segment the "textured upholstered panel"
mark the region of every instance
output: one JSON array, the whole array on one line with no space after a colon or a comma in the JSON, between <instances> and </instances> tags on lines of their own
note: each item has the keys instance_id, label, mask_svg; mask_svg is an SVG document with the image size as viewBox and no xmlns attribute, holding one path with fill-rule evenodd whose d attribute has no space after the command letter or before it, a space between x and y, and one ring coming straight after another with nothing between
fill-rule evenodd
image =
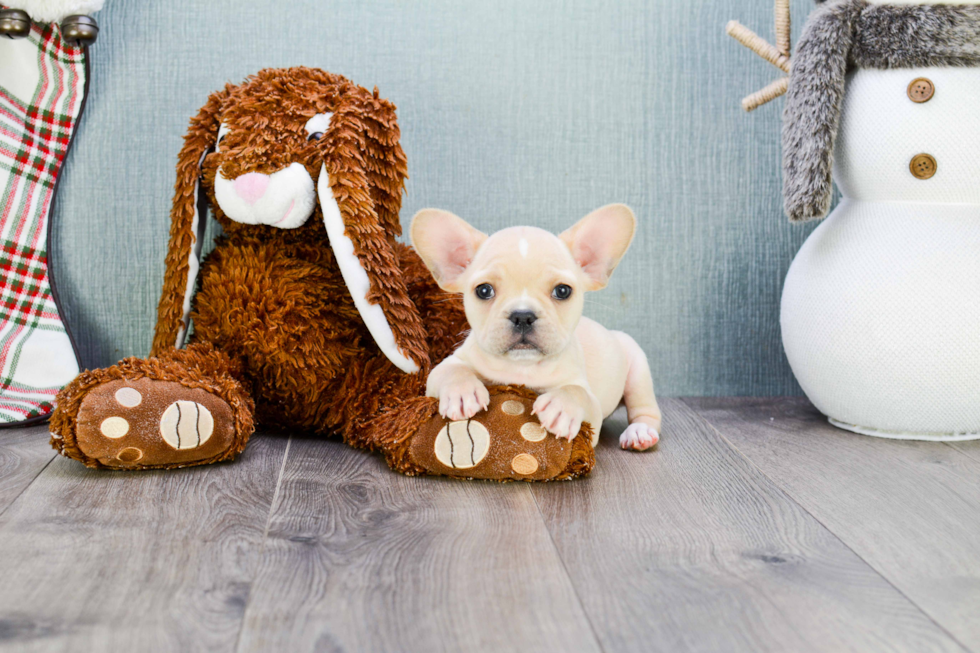
<instances>
[{"instance_id":1,"label":"textured upholstered panel","mask_svg":"<svg viewBox=\"0 0 980 653\"><path fill-rule=\"evenodd\" d=\"M187 121L212 90L262 68L305 64L344 74L363 86L376 86L397 104L411 174L402 220L428 205L451 209L486 231L522 222L559 230L599 205L620 200L633 206L643 226L608 290L590 297L587 311L605 324L631 332L648 352L660 394L785 394L799 392L781 350L778 325L780 287L790 261L811 227L789 226L780 209L779 134L780 100L747 117L738 106L741 97L775 78L776 71L723 34L725 21L734 17L771 39L772 0L564 0L501 0L485 3L439 0L166 0L110 0L98 17L103 30L92 52L91 96L74 148L67 163L56 209L55 274L86 365L99 366L149 349L163 268L175 159ZM797 29L812 6L809 0L793 0Z\"/></svg>"}]
</instances>

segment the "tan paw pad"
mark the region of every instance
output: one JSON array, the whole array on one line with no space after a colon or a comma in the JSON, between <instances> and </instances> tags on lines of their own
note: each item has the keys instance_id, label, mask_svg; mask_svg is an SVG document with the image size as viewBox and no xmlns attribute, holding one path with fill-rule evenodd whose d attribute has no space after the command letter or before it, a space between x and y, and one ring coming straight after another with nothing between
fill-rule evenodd
<instances>
[{"instance_id":1,"label":"tan paw pad","mask_svg":"<svg viewBox=\"0 0 980 653\"><path fill-rule=\"evenodd\" d=\"M104 419L100 426L100 430L103 435L108 438L116 439L124 437L129 431L130 426L127 420L121 417L114 416Z\"/></svg>"},{"instance_id":2,"label":"tan paw pad","mask_svg":"<svg viewBox=\"0 0 980 653\"><path fill-rule=\"evenodd\" d=\"M114 396L117 403L126 408L132 408L138 406L142 401L142 396L138 390L130 387L124 387L117 390Z\"/></svg>"},{"instance_id":3,"label":"tan paw pad","mask_svg":"<svg viewBox=\"0 0 980 653\"><path fill-rule=\"evenodd\" d=\"M511 467L517 474L524 475L530 475L536 472L539 466L537 459L533 456L525 452L514 457L511 462Z\"/></svg>"},{"instance_id":4,"label":"tan paw pad","mask_svg":"<svg viewBox=\"0 0 980 653\"><path fill-rule=\"evenodd\" d=\"M131 464L139 461L143 456L143 452L139 449L135 447L127 447L117 453L116 458L122 462L127 464Z\"/></svg>"},{"instance_id":5,"label":"tan paw pad","mask_svg":"<svg viewBox=\"0 0 980 653\"><path fill-rule=\"evenodd\" d=\"M530 442L539 442L545 439L547 432L545 428L536 422L528 422L520 427L521 436L526 440Z\"/></svg>"},{"instance_id":6,"label":"tan paw pad","mask_svg":"<svg viewBox=\"0 0 980 653\"><path fill-rule=\"evenodd\" d=\"M507 400L502 403L501 409L505 414L515 416L523 414L525 409L523 404L521 402L514 400Z\"/></svg>"},{"instance_id":7,"label":"tan paw pad","mask_svg":"<svg viewBox=\"0 0 980 653\"><path fill-rule=\"evenodd\" d=\"M474 467L480 463L487 454L490 447L490 434L485 426L473 420L464 420L447 423L438 434L434 443L435 456L443 465L456 469L466 469Z\"/></svg>"},{"instance_id":8,"label":"tan paw pad","mask_svg":"<svg viewBox=\"0 0 980 653\"><path fill-rule=\"evenodd\" d=\"M189 449L198 447L205 443L212 435L214 428L214 421L211 412L204 406L196 402L184 400L180 400L171 404L164 412L160 421L160 432L165 442L175 449Z\"/></svg>"}]
</instances>

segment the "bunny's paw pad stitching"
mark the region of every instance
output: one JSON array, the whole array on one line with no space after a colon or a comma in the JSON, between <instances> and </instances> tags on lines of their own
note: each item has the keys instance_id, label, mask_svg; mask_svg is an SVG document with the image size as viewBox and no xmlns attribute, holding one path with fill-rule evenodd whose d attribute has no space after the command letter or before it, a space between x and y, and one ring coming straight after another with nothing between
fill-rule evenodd
<instances>
[{"instance_id":1,"label":"bunny's paw pad stitching","mask_svg":"<svg viewBox=\"0 0 980 653\"><path fill-rule=\"evenodd\" d=\"M178 466L189 465L218 456L233 446L235 440L233 410L224 400L202 389L186 387L176 382L143 378L133 381L125 379L109 381L93 389L84 399L78 412L76 436L78 447L84 454L106 467L128 469L161 466Z\"/></svg>"},{"instance_id":2,"label":"bunny's paw pad stitching","mask_svg":"<svg viewBox=\"0 0 980 653\"><path fill-rule=\"evenodd\" d=\"M411 446L411 458L431 474L473 479L542 481L575 477L589 472L593 463L590 433L578 434L585 444L557 438L546 431L531 411L535 398L533 393L514 388L502 391L490 388L490 406L470 419L450 420L437 415L424 424L413 439ZM582 431L590 430L587 424Z\"/></svg>"}]
</instances>

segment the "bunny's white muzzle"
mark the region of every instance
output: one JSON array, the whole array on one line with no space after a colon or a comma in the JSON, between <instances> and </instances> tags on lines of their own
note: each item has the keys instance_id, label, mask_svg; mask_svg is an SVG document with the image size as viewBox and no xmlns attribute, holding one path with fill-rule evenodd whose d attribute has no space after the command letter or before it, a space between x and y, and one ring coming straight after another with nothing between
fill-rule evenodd
<instances>
[{"instance_id":1,"label":"bunny's white muzzle","mask_svg":"<svg viewBox=\"0 0 980 653\"><path fill-rule=\"evenodd\" d=\"M294 229L303 225L313 213L316 200L314 182L304 166L295 162L273 174L248 173L231 180L226 178L219 167L214 186L217 203L225 214L233 221L244 224L272 226L283 229Z\"/></svg>"}]
</instances>

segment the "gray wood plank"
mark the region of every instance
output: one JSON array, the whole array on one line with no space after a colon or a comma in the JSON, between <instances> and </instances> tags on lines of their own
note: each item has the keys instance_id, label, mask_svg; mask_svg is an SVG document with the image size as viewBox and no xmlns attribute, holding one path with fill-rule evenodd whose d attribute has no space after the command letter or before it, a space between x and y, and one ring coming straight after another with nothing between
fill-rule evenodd
<instances>
[{"instance_id":1,"label":"gray wood plank","mask_svg":"<svg viewBox=\"0 0 980 653\"><path fill-rule=\"evenodd\" d=\"M241 651L458 651L462 650L597 651L598 647L526 485L402 477L388 470L378 457L351 449L338 442L294 439L271 520L265 554L253 588L240 641Z\"/></svg>"},{"instance_id":2,"label":"gray wood plank","mask_svg":"<svg viewBox=\"0 0 980 653\"><path fill-rule=\"evenodd\" d=\"M22 428L13 428L0 430L0 515L25 490L56 454L47 442L49 438L47 425Z\"/></svg>"},{"instance_id":3,"label":"gray wood plank","mask_svg":"<svg viewBox=\"0 0 980 653\"><path fill-rule=\"evenodd\" d=\"M957 442L948 443L949 446L975 461L980 462L980 440L973 440L975 441Z\"/></svg>"},{"instance_id":4,"label":"gray wood plank","mask_svg":"<svg viewBox=\"0 0 980 653\"><path fill-rule=\"evenodd\" d=\"M680 400L664 400L665 436L657 451L641 454L622 452L614 444L625 423L622 410L607 423L596 470L587 482L536 486L531 489L605 651L961 651L957 643L747 461Z\"/></svg>"},{"instance_id":5,"label":"gray wood plank","mask_svg":"<svg viewBox=\"0 0 980 653\"><path fill-rule=\"evenodd\" d=\"M956 445L971 456L942 443L905 442L860 436L833 427L804 399L702 399L686 400L746 457L947 631L972 650L980 650L980 556L980 465L975 444Z\"/></svg>"},{"instance_id":6,"label":"gray wood plank","mask_svg":"<svg viewBox=\"0 0 980 653\"><path fill-rule=\"evenodd\" d=\"M42 651L232 650L238 632L287 444L285 437L255 437L238 462L181 470L133 473L94 471L62 457L53 461L0 519L0 651Z\"/></svg>"}]
</instances>

